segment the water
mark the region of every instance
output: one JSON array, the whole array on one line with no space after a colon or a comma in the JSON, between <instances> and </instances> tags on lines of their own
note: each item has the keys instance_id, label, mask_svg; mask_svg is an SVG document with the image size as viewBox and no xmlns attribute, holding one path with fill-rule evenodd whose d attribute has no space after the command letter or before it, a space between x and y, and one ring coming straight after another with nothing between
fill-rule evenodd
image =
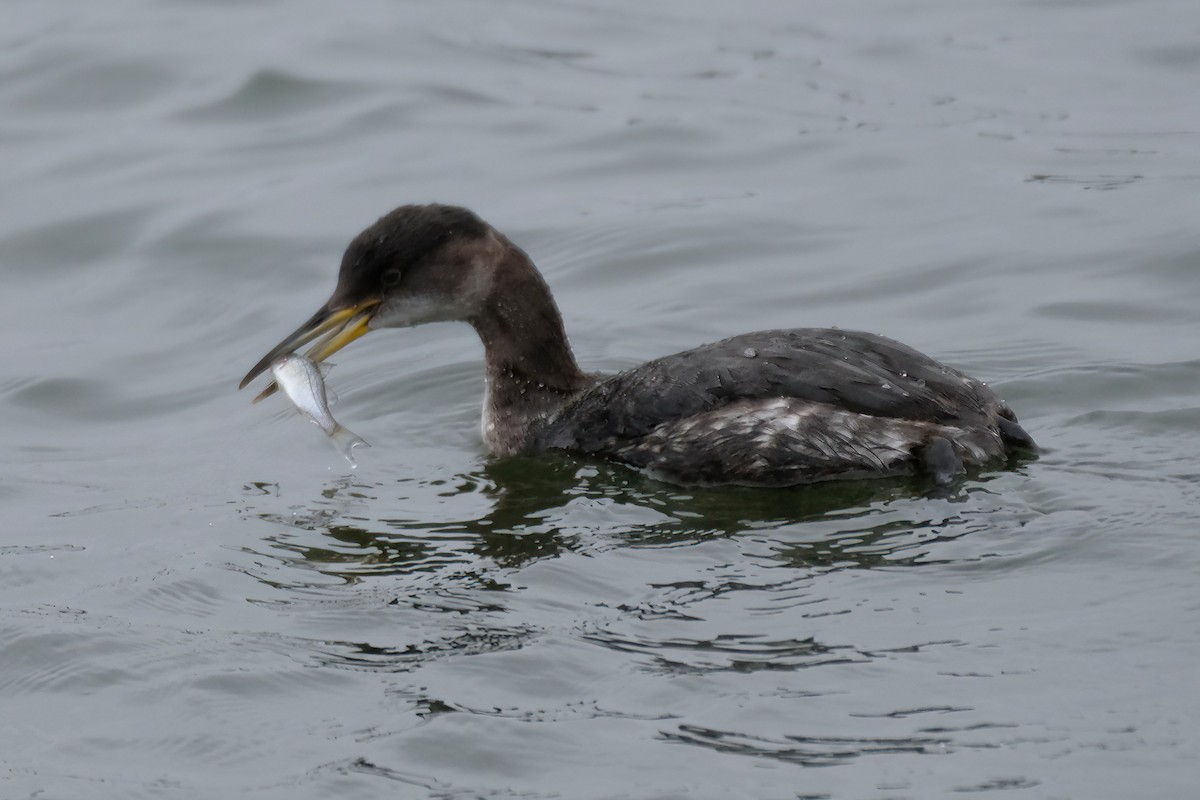
<instances>
[{"instance_id":1,"label":"water","mask_svg":"<svg viewBox=\"0 0 1200 800\"><path fill-rule=\"evenodd\" d=\"M0 29L0 136L4 149L0 268L6 346L0 353L0 794L7 798L617 798L1191 797L1200 774L1197 430L1200 426L1200 255L1195 196L1200 184L1197 13L1192 2L654 3L156 2L9 2ZM748 329L829 324L887 333L992 383L1047 451L1038 460L975 478L947 497L904 482L779 491L678 489L608 465L568 459L491 461L480 450L481 349L466 327L376 333L337 356L338 419L371 442L355 470L277 398L253 407L237 379L324 300L348 238L395 204L436 199L470 206L529 250L552 284L584 367L609 370Z\"/></svg>"}]
</instances>

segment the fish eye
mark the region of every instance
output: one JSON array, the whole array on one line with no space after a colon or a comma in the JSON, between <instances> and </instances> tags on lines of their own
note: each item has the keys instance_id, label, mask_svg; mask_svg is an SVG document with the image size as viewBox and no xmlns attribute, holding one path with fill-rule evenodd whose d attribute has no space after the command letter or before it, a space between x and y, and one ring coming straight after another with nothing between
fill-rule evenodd
<instances>
[{"instance_id":1,"label":"fish eye","mask_svg":"<svg viewBox=\"0 0 1200 800\"><path fill-rule=\"evenodd\" d=\"M402 274L401 270L397 268L393 268L384 272L382 276L382 281L383 285L388 287L397 285L400 282Z\"/></svg>"}]
</instances>

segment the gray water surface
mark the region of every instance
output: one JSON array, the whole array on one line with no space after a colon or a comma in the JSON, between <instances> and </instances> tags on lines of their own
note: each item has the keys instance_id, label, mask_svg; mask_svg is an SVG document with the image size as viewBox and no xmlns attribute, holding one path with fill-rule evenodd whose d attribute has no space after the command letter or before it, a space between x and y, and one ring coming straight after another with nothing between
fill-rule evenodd
<instances>
[{"instance_id":1,"label":"gray water surface","mask_svg":"<svg viewBox=\"0 0 1200 800\"><path fill-rule=\"evenodd\" d=\"M1200 9L1190 0L759 2L183 2L9 2L0 13L0 303L6 340L0 354L0 791L1 798L929 798L1192 798L1200 775L1200 468L1196 467L1200 424ZM375 333L335 357L338 419L370 441L355 471L278 397L253 407L236 382L261 355L325 301L345 242L395 204L435 200L470 206L527 250L551 282L584 368L609 371L748 329L832 325L886 333L992 383L1046 450L1040 458L976 476L948 495L905 480L772 491L673 488L615 466L565 458L492 460L480 445L481 347L466 326Z\"/></svg>"}]
</instances>

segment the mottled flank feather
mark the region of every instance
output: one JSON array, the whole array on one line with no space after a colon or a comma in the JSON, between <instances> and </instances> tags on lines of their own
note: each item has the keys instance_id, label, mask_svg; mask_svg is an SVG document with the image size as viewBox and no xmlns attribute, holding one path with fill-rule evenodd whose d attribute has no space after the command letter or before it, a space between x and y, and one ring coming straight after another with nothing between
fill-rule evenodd
<instances>
[{"instance_id":1,"label":"mottled flank feather","mask_svg":"<svg viewBox=\"0 0 1200 800\"><path fill-rule=\"evenodd\" d=\"M922 469L921 451L935 436L947 439L964 465L979 465L1005 458L1007 451L999 420L1020 430L1011 411L986 385L893 340L869 333L823 329L795 329L745 334L657 360L598 382L533 431L530 450L563 449L605 456L684 484L730 483L779 486L831 479L912 474Z\"/></svg>"},{"instance_id":2,"label":"mottled flank feather","mask_svg":"<svg viewBox=\"0 0 1200 800\"><path fill-rule=\"evenodd\" d=\"M997 434L928 423L869 416L791 398L779 398L768 400L743 400L691 417L662 423L645 436L613 451L617 460L687 484L728 483L732 474L743 485L782 486L831 479L877 477L911 474L920 466L914 455L934 435L951 440L960 459L976 464L1005 452Z\"/></svg>"}]
</instances>

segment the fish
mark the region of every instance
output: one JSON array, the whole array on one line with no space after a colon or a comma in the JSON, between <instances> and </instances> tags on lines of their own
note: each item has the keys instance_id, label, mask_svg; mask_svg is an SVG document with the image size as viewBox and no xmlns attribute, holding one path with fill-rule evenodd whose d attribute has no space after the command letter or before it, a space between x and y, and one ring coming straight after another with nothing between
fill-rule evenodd
<instances>
[{"instance_id":1,"label":"fish","mask_svg":"<svg viewBox=\"0 0 1200 800\"><path fill-rule=\"evenodd\" d=\"M301 413L324 431L334 445L353 467L357 465L350 451L357 446L369 447L366 441L338 423L330 413L324 376L319 365L303 355L292 353L279 358L271 364L271 370L278 385Z\"/></svg>"}]
</instances>

